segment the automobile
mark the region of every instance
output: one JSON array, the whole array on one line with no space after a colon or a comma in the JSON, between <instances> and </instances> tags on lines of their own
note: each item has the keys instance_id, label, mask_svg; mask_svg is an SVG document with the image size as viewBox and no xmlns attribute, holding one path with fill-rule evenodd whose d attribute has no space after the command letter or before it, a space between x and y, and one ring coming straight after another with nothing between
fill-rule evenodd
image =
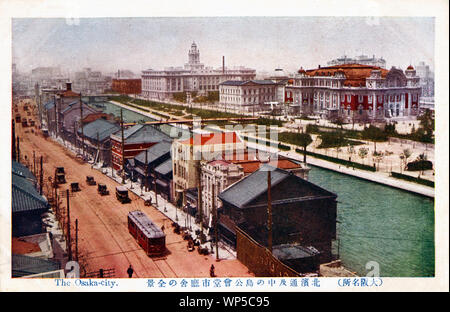
<instances>
[{"instance_id":1,"label":"automobile","mask_svg":"<svg viewBox=\"0 0 450 312\"><path fill-rule=\"evenodd\" d=\"M98 193L102 195L102 196L105 195L109 195L109 190L107 190L107 186L104 184L100 184L99 182L98 187Z\"/></svg>"},{"instance_id":2,"label":"automobile","mask_svg":"<svg viewBox=\"0 0 450 312\"><path fill-rule=\"evenodd\" d=\"M122 186L117 186L116 189L116 196L117 200L121 202L122 204L131 202L131 200L128 195L128 190L126 187Z\"/></svg>"},{"instance_id":3,"label":"automobile","mask_svg":"<svg viewBox=\"0 0 450 312\"><path fill-rule=\"evenodd\" d=\"M55 170L55 181L57 184L61 184L66 183L64 167L57 167Z\"/></svg>"},{"instance_id":4,"label":"automobile","mask_svg":"<svg viewBox=\"0 0 450 312\"><path fill-rule=\"evenodd\" d=\"M86 176L86 181L88 185L95 185L97 184L95 180L94 181L94 177L90 176Z\"/></svg>"},{"instance_id":5,"label":"automobile","mask_svg":"<svg viewBox=\"0 0 450 312\"><path fill-rule=\"evenodd\" d=\"M71 185L71 191L73 192L77 192L82 190L80 188L78 182L72 182Z\"/></svg>"}]
</instances>

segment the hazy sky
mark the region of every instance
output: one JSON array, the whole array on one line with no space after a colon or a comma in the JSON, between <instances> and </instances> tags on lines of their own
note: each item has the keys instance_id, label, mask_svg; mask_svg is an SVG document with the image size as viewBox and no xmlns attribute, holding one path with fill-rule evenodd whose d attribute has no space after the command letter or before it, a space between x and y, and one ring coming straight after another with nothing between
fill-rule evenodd
<instances>
[{"instance_id":1,"label":"hazy sky","mask_svg":"<svg viewBox=\"0 0 450 312\"><path fill-rule=\"evenodd\" d=\"M106 72L112 72L118 69L129 69L137 73L144 69L151 68L158 69L170 66L181 66L187 62L187 54L193 40L199 46L201 62L208 66L219 67L222 63L222 56L226 56L226 66L237 66L242 65L262 71L271 71L278 66L290 72L301 67L314 68L342 55L353 56L363 54L381 56L387 61L387 67L399 66L404 70L410 63L414 65L423 60L434 68L434 18L417 17L400 18L392 17L381 18L349 17L208 17L206 18L85 18L77 20L46 18L14 18L12 24L12 44L14 60L20 71L28 71L37 66L59 66L63 69L77 70L83 67L89 67Z\"/></svg>"}]
</instances>

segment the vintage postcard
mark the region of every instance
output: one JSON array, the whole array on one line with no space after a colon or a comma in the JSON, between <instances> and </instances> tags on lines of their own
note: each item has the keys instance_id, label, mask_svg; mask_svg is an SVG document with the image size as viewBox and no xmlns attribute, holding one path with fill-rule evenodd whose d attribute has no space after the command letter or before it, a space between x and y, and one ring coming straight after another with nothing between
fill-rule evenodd
<instances>
[{"instance_id":1,"label":"vintage postcard","mask_svg":"<svg viewBox=\"0 0 450 312\"><path fill-rule=\"evenodd\" d=\"M430 1L355 1L279 2L180 2L171 8L141 1L115 2L104 2L1 1L1 33L7 44L2 50L1 77L3 139L1 209L0 291L88 291L209 292L246 291L269 292L332 291L448 291L448 123L444 121L448 108L448 1ZM225 301L221 305L270 306L270 297ZM178 301L180 308L198 305L188 298Z\"/></svg>"}]
</instances>

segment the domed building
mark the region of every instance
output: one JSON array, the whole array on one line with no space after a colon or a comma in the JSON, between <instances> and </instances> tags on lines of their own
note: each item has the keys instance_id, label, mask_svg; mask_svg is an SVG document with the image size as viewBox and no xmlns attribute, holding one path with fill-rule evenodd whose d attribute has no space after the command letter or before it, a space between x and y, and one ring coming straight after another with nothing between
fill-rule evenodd
<instances>
[{"instance_id":1,"label":"domed building","mask_svg":"<svg viewBox=\"0 0 450 312\"><path fill-rule=\"evenodd\" d=\"M410 65L404 72L400 69L393 67L389 70L376 66L357 64L340 64L335 66L321 67L308 70L300 69L295 76L293 85L286 85L286 94L292 94L291 98L285 98L294 106L300 106L300 114L316 115L330 119L341 118L348 121L381 121L396 118L414 118L419 112L419 99L421 90L418 77L414 68Z\"/></svg>"}]
</instances>

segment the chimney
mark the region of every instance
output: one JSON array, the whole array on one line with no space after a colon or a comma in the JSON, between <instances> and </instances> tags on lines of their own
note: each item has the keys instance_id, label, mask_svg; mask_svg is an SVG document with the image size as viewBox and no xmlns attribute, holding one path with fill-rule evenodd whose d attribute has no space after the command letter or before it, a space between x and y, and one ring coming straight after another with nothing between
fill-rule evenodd
<instances>
[{"instance_id":1,"label":"chimney","mask_svg":"<svg viewBox=\"0 0 450 312\"><path fill-rule=\"evenodd\" d=\"M67 82L66 85L66 91L71 91L72 90L71 87L71 82Z\"/></svg>"},{"instance_id":2,"label":"chimney","mask_svg":"<svg viewBox=\"0 0 450 312\"><path fill-rule=\"evenodd\" d=\"M225 56L223 56L222 65L222 73L225 73Z\"/></svg>"},{"instance_id":3,"label":"chimney","mask_svg":"<svg viewBox=\"0 0 450 312\"><path fill-rule=\"evenodd\" d=\"M318 66L319 70L321 67L320 63Z\"/></svg>"}]
</instances>

